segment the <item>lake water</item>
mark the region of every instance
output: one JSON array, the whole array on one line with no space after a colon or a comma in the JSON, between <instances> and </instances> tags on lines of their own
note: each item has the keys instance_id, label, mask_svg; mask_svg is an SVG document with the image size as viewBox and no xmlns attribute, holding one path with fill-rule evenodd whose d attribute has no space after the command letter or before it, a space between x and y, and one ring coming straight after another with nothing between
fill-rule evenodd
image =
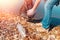
<instances>
[{"instance_id":1,"label":"lake water","mask_svg":"<svg viewBox=\"0 0 60 40\"><path fill-rule=\"evenodd\" d=\"M55 23L60 24L60 5L58 6L54 6L52 12L52 24L56 24L55 25L57 24ZM44 14L44 1L42 0L38 7L36 11L37 12L35 16L36 20L37 19L43 18Z\"/></svg>"}]
</instances>

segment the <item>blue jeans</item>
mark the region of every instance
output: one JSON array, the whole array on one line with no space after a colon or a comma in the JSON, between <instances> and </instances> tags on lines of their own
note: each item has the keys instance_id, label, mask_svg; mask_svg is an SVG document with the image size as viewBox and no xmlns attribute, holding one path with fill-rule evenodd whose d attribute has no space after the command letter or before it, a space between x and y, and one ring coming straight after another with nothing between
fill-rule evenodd
<instances>
[{"instance_id":1,"label":"blue jeans","mask_svg":"<svg viewBox=\"0 0 60 40\"><path fill-rule=\"evenodd\" d=\"M45 12L44 17L42 21L42 24L43 28L47 29L48 28L49 28L51 22L51 18L52 10L54 6L54 4L55 6L58 1L59 0L57 0L47 0L47 1L44 7L44 14Z\"/></svg>"}]
</instances>

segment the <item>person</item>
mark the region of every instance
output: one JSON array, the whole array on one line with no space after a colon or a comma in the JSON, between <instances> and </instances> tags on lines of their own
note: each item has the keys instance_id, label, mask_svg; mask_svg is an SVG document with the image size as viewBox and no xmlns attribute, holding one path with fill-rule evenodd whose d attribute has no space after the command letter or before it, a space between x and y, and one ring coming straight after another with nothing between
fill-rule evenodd
<instances>
[{"instance_id":1,"label":"person","mask_svg":"<svg viewBox=\"0 0 60 40\"><path fill-rule=\"evenodd\" d=\"M42 24L45 29L48 29L51 23L51 20L52 10L55 4L57 7L59 3L59 0L47 0L46 5L45 3L44 10L45 12L44 17L42 21Z\"/></svg>"},{"instance_id":2,"label":"person","mask_svg":"<svg viewBox=\"0 0 60 40\"><path fill-rule=\"evenodd\" d=\"M52 10L55 4L57 6L59 4L59 0L47 0L44 7L44 17L41 23L38 24L40 24L43 31L46 31L50 26L51 22L51 18ZM28 17L32 17L34 14L34 13L38 6L41 0L36 0L35 4L34 4L33 8L27 11L27 15Z\"/></svg>"},{"instance_id":3,"label":"person","mask_svg":"<svg viewBox=\"0 0 60 40\"><path fill-rule=\"evenodd\" d=\"M35 3L32 8L27 11L27 16L31 16L30 17L34 15L34 13L41 0L36 0Z\"/></svg>"}]
</instances>

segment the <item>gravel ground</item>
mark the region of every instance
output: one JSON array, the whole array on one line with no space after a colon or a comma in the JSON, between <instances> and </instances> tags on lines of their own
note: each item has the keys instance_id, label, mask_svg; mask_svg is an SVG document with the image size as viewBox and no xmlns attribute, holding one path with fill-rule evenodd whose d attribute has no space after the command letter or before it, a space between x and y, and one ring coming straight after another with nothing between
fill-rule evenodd
<instances>
[{"instance_id":1,"label":"gravel ground","mask_svg":"<svg viewBox=\"0 0 60 40\"><path fill-rule=\"evenodd\" d=\"M39 31L43 29L40 28L40 25L37 25L40 23L36 23L28 22L26 18L21 17L17 15L9 14L0 14L0 40L60 40L60 26L58 26L52 29L52 30L48 32L44 31L46 32ZM23 37L22 36L24 35L21 35L21 31L20 33L17 27L17 25L18 23L24 26L22 28L26 30L22 30L25 31L25 34L27 36ZM24 32L23 32L23 33L24 33Z\"/></svg>"}]
</instances>

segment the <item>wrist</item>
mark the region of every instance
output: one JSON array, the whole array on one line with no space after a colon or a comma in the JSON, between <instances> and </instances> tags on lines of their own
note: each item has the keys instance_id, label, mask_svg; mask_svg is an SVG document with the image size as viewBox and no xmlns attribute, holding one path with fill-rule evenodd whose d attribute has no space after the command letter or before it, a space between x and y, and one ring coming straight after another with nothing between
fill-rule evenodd
<instances>
[{"instance_id":1,"label":"wrist","mask_svg":"<svg viewBox=\"0 0 60 40\"><path fill-rule=\"evenodd\" d=\"M37 9L33 8L31 9L34 11Z\"/></svg>"}]
</instances>

